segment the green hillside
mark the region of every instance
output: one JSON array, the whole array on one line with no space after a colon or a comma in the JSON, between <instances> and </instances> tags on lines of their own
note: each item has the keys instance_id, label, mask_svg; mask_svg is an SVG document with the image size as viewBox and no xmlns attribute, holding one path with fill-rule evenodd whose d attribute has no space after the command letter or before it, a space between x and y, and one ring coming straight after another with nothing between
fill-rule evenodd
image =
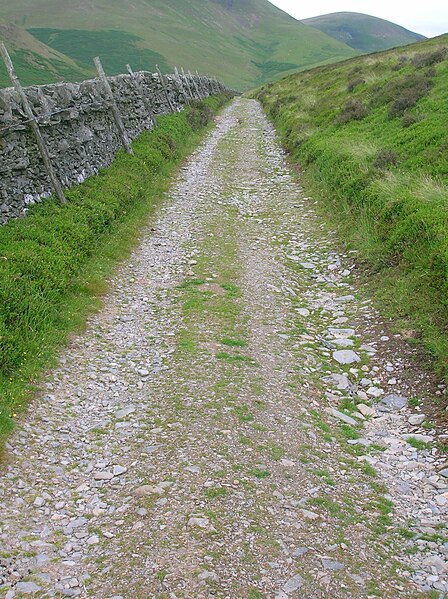
<instances>
[{"instance_id":1,"label":"green hillside","mask_svg":"<svg viewBox=\"0 0 448 599\"><path fill-rule=\"evenodd\" d=\"M425 37L386 20L360 13L346 12L339 12L311 18L303 20L302 22L317 29L359 51L365 53L380 51L413 43L425 39Z\"/></svg>"},{"instance_id":2,"label":"green hillside","mask_svg":"<svg viewBox=\"0 0 448 599\"><path fill-rule=\"evenodd\" d=\"M85 79L91 73L90 69L85 68L74 60L41 42L25 30L14 25L0 25L0 40L5 42L7 46L17 71L25 85L29 85L38 82L42 84L58 82L62 79L73 80ZM0 60L0 88L11 84L3 65Z\"/></svg>"},{"instance_id":3,"label":"green hillside","mask_svg":"<svg viewBox=\"0 0 448 599\"><path fill-rule=\"evenodd\" d=\"M422 339L439 362L444 372L448 372L448 34L434 39L387 52L355 58L330 67L323 67L294 75L260 89L256 94L272 117L292 157L303 166L306 179L340 228L370 266L377 295L411 337Z\"/></svg>"},{"instance_id":4,"label":"green hillside","mask_svg":"<svg viewBox=\"0 0 448 599\"><path fill-rule=\"evenodd\" d=\"M73 2L69 0L0 0L0 23L14 25L32 35L36 41L76 61L78 70L91 72L91 59L97 54L102 57L106 70L111 74L123 72L127 61L137 68L153 69L156 63L170 71L175 65L215 75L223 79L229 86L244 89L294 71L354 56L356 52L343 43L294 19L265 0L156 0L136 2L132 0L97 0ZM41 71L35 69L35 82L41 81ZM74 78L61 71L63 77Z\"/></svg>"}]
</instances>

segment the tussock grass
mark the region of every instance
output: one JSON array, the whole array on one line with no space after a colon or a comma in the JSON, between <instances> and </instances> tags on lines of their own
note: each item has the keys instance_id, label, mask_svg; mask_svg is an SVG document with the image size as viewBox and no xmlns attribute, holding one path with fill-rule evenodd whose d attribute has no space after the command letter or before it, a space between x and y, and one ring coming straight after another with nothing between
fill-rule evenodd
<instances>
[{"instance_id":1,"label":"tussock grass","mask_svg":"<svg viewBox=\"0 0 448 599\"><path fill-rule=\"evenodd\" d=\"M321 206L339 226L342 235L370 265L372 285L384 312L395 317L398 329L412 328L419 331L420 339L435 358L434 362L440 373L448 375L448 146L447 138L448 98L448 35L405 47L310 70L262 87L254 93L274 121L292 158L304 166L306 183L323 200ZM307 102L309 96L317 98L314 107Z\"/></svg>"},{"instance_id":2,"label":"tussock grass","mask_svg":"<svg viewBox=\"0 0 448 599\"><path fill-rule=\"evenodd\" d=\"M71 332L81 329L89 312L100 306L100 297L107 289L107 279L117 262L127 256L137 242L141 229L160 201L176 168L203 136L199 130L227 98L210 98L191 109L178 114L161 117L159 129L142 134L133 144L135 156L120 153L112 165L76 188L67 191L68 205L63 205L51 199L33 207L26 218L12 221L0 228L0 443L12 429L14 418L26 405L43 369L53 363L58 349L67 339Z\"/></svg>"}]
</instances>

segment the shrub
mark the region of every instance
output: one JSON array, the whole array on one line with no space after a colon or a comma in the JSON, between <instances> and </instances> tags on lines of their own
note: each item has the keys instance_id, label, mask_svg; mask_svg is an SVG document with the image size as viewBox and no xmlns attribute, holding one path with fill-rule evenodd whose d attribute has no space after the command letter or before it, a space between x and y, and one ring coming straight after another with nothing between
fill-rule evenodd
<instances>
[{"instance_id":1,"label":"shrub","mask_svg":"<svg viewBox=\"0 0 448 599\"><path fill-rule=\"evenodd\" d=\"M405 128L409 127L416 123L420 120L418 116L409 112L406 112L403 117L402 122L402 126Z\"/></svg>"},{"instance_id":2,"label":"shrub","mask_svg":"<svg viewBox=\"0 0 448 599\"><path fill-rule=\"evenodd\" d=\"M405 67L409 60L407 56L403 55L399 57L397 64L392 67L392 71L396 71L400 70Z\"/></svg>"},{"instance_id":3,"label":"shrub","mask_svg":"<svg viewBox=\"0 0 448 599\"><path fill-rule=\"evenodd\" d=\"M356 99L348 101L341 111L337 117L335 121L338 124L344 124L350 122L354 120L361 120L367 116L368 112L365 106L361 100Z\"/></svg>"},{"instance_id":4,"label":"shrub","mask_svg":"<svg viewBox=\"0 0 448 599\"><path fill-rule=\"evenodd\" d=\"M365 83L365 80L360 78L355 78L357 79L349 80L347 87L347 91L350 93L354 91L354 89L360 85Z\"/></svg>"},{"instance_id":5,"label":"shrub","mask_svg":"<svg viewBox=\"0 0 448 599\"><path fill-rule=\"evenodd\" d=\"M432 71L428 71L424 73L418 72L414 72L403 77L397 78L389 81L382 87L376 86L372 88L373 96L371 102L371 106L373 107L399 100L402 96L414 96L416 101L408 106L414 105L418 100L429 92L432 86Z\"/></svg>"},{"instance_id":6,"label":"shrub","mask_svg":"<svg viewBox=\"0 0 448 599\"><path fill-rule=\"evenodd\" d=\"M213 112L207 104L201 101L193 104L188 112L187 117L188 122L191 127L193 131L197 131L207 125L213 117Z\"/></svg>"},{"instance_id":7,"label":"shrub","mask_svg":"<svg viewBox=\"0 0 448 599\"><path fill-rule=\"evenodd\" d=\"M405 93L392 103L389 109L389 117L392 118L403 115L406 110L412 107L418 102L419 96L412 91L408 89Z\"/></svg>"},{"instance_id":8,"label":"shrub","mask_svg":"<svg viewBox=\"0 0 448 599\"><path fill-rule=\"evenodd\" d=\"M390 86L387 92L392 95L392 102L389 109L389 114L390 118L403 115L406 110L416 105L417 102L428 94L432 86L431 73L422 74L418 73L413 73L402 80L395 82L395 86Z\"/></svg>"},{"instance_id":9,"label":"shrub","mask_svg":"<svg viewBox=\"0 0 448 599\"><path fill-rule=\"evenodd\" d=\"M377 154L374 163L375 168L383 170L389 167L398 165L398 154L390 149L381 149Z\"/></svg>"},{"instance_id":10,"label":"shrub","mask_svg":"<svg viewBox=\"0 0 448 599\"><path fill-rule=\"evenodd\" d=\"M422 68L431 66L436 64L444 60L448 55L448 48L440 48L434 51L416 54L412 61L412 65L416 68Z\"/></svg>"}]
</instances>

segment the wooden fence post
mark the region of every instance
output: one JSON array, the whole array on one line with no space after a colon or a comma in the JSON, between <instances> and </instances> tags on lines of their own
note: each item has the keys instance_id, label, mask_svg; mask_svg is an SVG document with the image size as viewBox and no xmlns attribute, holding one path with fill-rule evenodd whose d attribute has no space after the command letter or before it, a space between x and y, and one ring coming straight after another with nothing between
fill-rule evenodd
<instances>
[{"instance_id":1,"label":"wooden fence post","mask_svg":"<svg viewBox=\"0 0 448 599\"><path fill-rule=\"evenodd\" d=\"M167 102L170 108L171 112L176 112L175 108L172 103L170 98L169 95L164 76L162 74L158 65L156 65L157 72L161 81L161 83L165 96Z\"/></svg>"},{"instance_id":2,"label":"wooden fence post","mask_svg":"<svg viewBox=\"0 0 448 599\"><path fill-rule=\"evenodd\" d=\"M188 80L185 74L184 68L183 67L181 68L183 80L187 88L190 98L194 100L194 95L191 90Z\"/></svg>"},{"instance_id":3,"label":"wooden fence post","mask_svg":"<svg viewBox=\"0 0 448 599\"><path fill-rule=\"evenodd\" d=\"M190 70L188 71L188 75L190 79L192 82L197 94L198 99L200 100L201 98L201 94L198 87L196 82Z\"/></svg>"},{"instance_id":4,"label":"wooden fence post","mask_svg":"<svg viewBox=\"0 0 448 599\"><path fill-rule=\"evenodd\" d=\"M126 65L127 70L131 77L136 89L141 97L144 106L148 113L155 129L158 125L156 118L149 101L146 99L143 88L143 85L129 64Z\"/></svg>"},{"instance_id":5,"label":"wooden fence post","mask_svg":"<svg viewBox=\"0 0 448 599\"><path fill-rule=\"evenodd\" d=\"M103 68L99 57L95 57L94 60L98 76L103 84L108 99L110 103L110 107L121 139L123 145L129 154L133 154L131 143L125 128L112 91Z\"/></svg>"},{"instance_id":6,"label":"wooden fence post","mask_svg":"<svg viewBox=\"0 0 448 599\"><path fill-rule=\"evenodd\" d=\"M203 80L203 77L199 75L198 71L196 69L196 76L198 77L200 88L202 91L202 96L204 99L207 95L207 91L205 88Z\"/></svg>"},{"instance_id":7,"label":"wooden fence post","mask_svg":"<svg viewBox=\"0 0 448 599\"><path fill-rule=\"evenodd\" d=\"M185 99L186 104L189 105L190 105L190 101L187 94L178 70L176 66L175 68L175 75L180 87L182 93Z\"/></svg>"},{"instance_id":8,"label":"wooden fence post","mask_svg":"<svg viewBox=\"0 0 448 599\"><path fill-rule=\"evenodd\" d=\"M9 76L14 86L20 97L23 108L29 122L34 135L47 173L50 179L54 191L61 202L66 203L67 201L64 194L62 186L57 177L50 158L46 143L40 131L38 123L33 113L24 90L18 77L17 76L11 59L3 41L0 45L0 51Z\"/></svg>"}]
</instances>

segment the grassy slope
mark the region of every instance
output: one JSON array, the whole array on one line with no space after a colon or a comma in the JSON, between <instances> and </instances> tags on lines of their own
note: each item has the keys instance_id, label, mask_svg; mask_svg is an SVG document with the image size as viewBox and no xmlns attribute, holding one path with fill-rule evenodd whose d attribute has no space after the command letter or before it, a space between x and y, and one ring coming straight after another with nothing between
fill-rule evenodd
<instances>
[{"instance_id":1,"label":"grassy slope","mask_svg":"<svg viewBox=\"0 0 448 599\"><path fill-rule=\"evenodd\" d=\"M292 157L304 166L307 180L324 202L345 235L361 252L372 268L373 285L382 304L398 320L401 328L414 330L413 338L422 338L444 373L448 372L448 56L430 66L423 66L442 56L440 50L448 47L448 35L399 49L349 60L335 66L319 68L290 77L260 89L256 93L273 119Z\"/></svg>"},{"instance_id":2,"label":"grassy slope","mask_svg":"<svg viewBox=\"0 0 448 599\"><path fill-rule=\"evenodd\" d=\"M359 13L347 12L339 12L303 20L304 23L317 29L363 53L374 52L409 44L426 39L422 35L413 32L383 19Z\"/></svg>"},{"instance_id":3,"label":"grassy slope","mask_svg":"<svg viewBox=\"0 0 448 599\"><path fill-rule=\"evenodd\" d=\"M31 85L37 81L42 84L58 82L62 79L75 80L81 80L87 78L90 74L89 70L80 65L74 60L52 48L47 46L23 29L14 25L0 25L0 40L6 43L17 71L20 75L23 85ZM0 61L0 87L5 87L11 85L2 61Z\"/></svg>"},{"instance_id":4,"label":"grassy slope","mask_svg":"<svg viewBox=\"0 0 448 599\"><path fill-rule=\"evenodd\" d=\"M0 0L0 18L2 22L13 23L30 31L45 43L88 65L94 55L99 54L104 58L109 72L122 72L128 60L133 62L135 68L152 68L156 58L170 70L175 65L216 75L225 80L228 85L243 89L299 69L353 56L356 52L344 44L295 20L265 0L235 0L229 10L224 2L213 0L154 0L150 2L127 0L94 0L86 7L83 2L72 2L68 0L17 0L13 3ZM119 44L119 51L112 58L111 46Z\"/></svg>"},{"instance_id":5,"label":"grassy slope","mask_svg":"<svg viewBox=\"0 0 448 599\"><path fill-rule=\"evenodd\" d=\"M111 167L66 193L69 203L64 206L51 199L32 208L27 218L14 220L0 228L0 369L0 445L12 428L15 415L23 410L42 369L51 363L58 349L72 331L81 328L89 311L99 306L99 298L106 288L106 280L117 261L125 257L138 240L140 230L161 199L177 166L199 141L204 122L224 102L224 98L208 98L204 103L176 115L161 117L158 129L141 135L133 144L135 156L120 153Z\"/></svg>"}]
</instances>

